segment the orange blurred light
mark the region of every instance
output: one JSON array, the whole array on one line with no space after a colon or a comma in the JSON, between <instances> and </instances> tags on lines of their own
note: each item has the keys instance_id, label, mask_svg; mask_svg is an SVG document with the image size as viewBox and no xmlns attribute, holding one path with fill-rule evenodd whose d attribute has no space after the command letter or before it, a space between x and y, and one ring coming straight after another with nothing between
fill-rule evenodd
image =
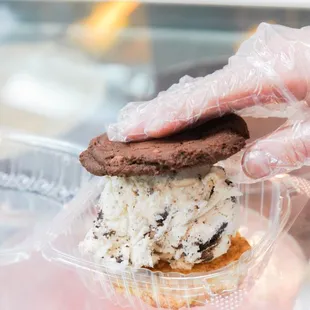
<instances>
[{"instance_id":1,"label":"orange blurred light","mask_svg":"<svg viewBox=\"0 0 310 310\"><path fill-rule=\"evenodd\" d=\"M119 27L121 25L122 25L127 18L140 4L136 2L111 2L97 5L93 10L92 14L84 21L87 26L93 28L98 31L109 31Z\"/></svg>"},{"instance_id":2,"label":"orange blurred light","mask_svg":"<svg viewBox=\"0 0 310 310\"><path fill-rule=\"evenodd\" d=\"M93 52L103 52L110 48L115 42L120 31L128 26L128 18L136 9L140 4L137 2L126 2L123 1L119 2L112 2L97 4L90 15L80 23L81 29L81 36L77 36L75 39L82 43L83 47Z\"/></svg>"}]
</instances>

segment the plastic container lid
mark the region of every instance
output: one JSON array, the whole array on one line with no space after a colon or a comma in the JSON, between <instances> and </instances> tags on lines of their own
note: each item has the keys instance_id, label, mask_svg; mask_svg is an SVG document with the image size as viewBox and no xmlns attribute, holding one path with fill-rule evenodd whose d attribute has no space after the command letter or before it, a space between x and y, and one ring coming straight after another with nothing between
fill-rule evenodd
<instances>
[{"instance_id":1,"label":"plastic container lid","mask_svg":"<svg viewBox=\"0 0 310 310\"><path fill-rule=\"evenodd\" d=\"M78 157L81 148L66 143L44 138L5 131L0 131L0 266L17 262L28 258L34 250L39 250L44 242L46 230L51 221L76 194L80 187L91 178L80 165Z\"/></svg>"}]
</instances>

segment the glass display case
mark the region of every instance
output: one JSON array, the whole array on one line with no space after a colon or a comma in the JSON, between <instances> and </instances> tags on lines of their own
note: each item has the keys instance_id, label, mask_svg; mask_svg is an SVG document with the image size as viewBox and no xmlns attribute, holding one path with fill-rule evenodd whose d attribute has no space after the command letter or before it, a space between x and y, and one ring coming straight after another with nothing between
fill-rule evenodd
<instances>
[{"instance_id":1,"label":"glass display case","mask_svg":"<svg viewBox=\"0 0 310 310\"><path fill-rule=\"evenodd\" d=\"M187 1L161 1L132 2L79 2L75 1L59 2L45 2L5 1L0 3L0 54L1 60L0 87L0 129L6 129L58 139L85 147L91 138L105 131L106 125L115 119L120 108L130 101L139 101L151 98L161 91L166 89L186 74L195 77L207 75L223 67L238 48L242 41L250 36L261 21L296 27L310 25L310 3L306 1L242 1L209 1L205 0ZM20 294L25 306L18 309L42 309L42 303L34 301L42 286L46 309L56 310L77 309L100 309L100 302L87 291L74 273L59 270L54 266L48 271L47 263L37 254L32 259L7 266L0 266L0 292L5 286L15 288L17 292L0 296L0 309L16 310L10 303L10 299ZM290 241L292 251L285 254L297 266L279 263L281 270L272 274L286 282L291 279L299 293L290 309L303 310L310 309L310 273L307 263L310 257L310 203L302 211L286 236ZM281 119L269 119L262 121L247 119L253 140L265 134L282 123ZM31 268L45 271L32 279ZM279 288L274 298L280 299L281 294L291 294ZM303 174L308 175L309 171L304 167ZM25 269L27 278L21 279ZM48 308L49 298L53 301ZM273 261L276 267L278 257ZM260 293L264 299L264 290ZM76 294L80 297L78 304ZM302 272L298 271L302 264Z\"/></svg>"}]
</instances>

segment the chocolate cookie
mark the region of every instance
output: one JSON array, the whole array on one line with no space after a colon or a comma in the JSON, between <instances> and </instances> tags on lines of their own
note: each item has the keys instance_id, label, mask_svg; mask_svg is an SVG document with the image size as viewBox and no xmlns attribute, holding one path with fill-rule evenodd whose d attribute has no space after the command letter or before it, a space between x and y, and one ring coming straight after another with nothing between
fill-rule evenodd
<instances>
[{"instance_id":1,"label":"chocolate cookie","mask_svg":"<svg viewBox=\"0 0 310 310\"><path fill-rule=\"evenodd\" d=\"M219 118L211 120L195 128L190 129L169 137L150 141L126 143L114 142L110 142L106 134L104 134L90 141L89 148L80 155L81 164L91 173L98 176L108 175L119 176L156 175L177 171L183 168L187 168L199 165L212 165L231 156L241 150L245 145L245 140L249 138L249 134L247 126L244 120L240 117L234 114L230 114Z\"/></svg>"}]
</instances>

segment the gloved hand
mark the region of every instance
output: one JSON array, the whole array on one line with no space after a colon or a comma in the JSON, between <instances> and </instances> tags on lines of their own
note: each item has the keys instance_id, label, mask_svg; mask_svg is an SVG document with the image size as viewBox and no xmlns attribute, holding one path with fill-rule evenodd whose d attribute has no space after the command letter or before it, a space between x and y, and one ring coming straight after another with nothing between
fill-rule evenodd
<instances>
[{"instance_id":1,"label":"gloved hand","mask_svg":"<svg viewBox=\"0 0 310 310\"><path fill-rule=\"evenodd\" d=\"M179 131L193 124L231 112L237 113L243 116L262 117L276 116L288 118L288 122L275 132L251 145L243 154L242 164L245 174L252 178L260 178L295 169L310 162L310 27L295 29L263 23L258 28L255 34L241 45L237 53L229 59L228 65L212 74L205 77L197 78L185 77L166 91L161 93L154 99L147 102L135 103L130 103L121 110L117 124L109 125L108 132L110 140L123 142L134 141L163 137Z\"/></svg>"}]
</instances>

